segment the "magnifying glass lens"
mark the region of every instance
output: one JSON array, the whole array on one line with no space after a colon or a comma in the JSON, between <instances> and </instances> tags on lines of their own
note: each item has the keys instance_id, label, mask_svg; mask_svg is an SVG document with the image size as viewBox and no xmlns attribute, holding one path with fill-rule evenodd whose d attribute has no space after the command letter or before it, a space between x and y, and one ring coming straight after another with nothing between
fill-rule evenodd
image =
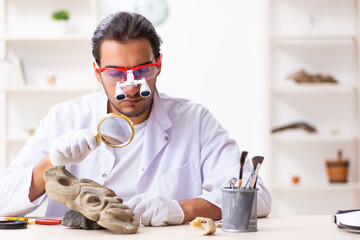
<instances>
[{"instance_id":1,"label":"magnifying glass lens","mask_svg":"<svg viewBox=\"0 0 360 240\"><path fill-rule=\"evenodd\" d=\"M99 123L98 131L102 141L108 145L114 147L121 147L125 146L130 143L133 137L134 131L131 121L126 118L122 115L117 114L113 114L106 117Z\"/></svg>"}]
</instances>

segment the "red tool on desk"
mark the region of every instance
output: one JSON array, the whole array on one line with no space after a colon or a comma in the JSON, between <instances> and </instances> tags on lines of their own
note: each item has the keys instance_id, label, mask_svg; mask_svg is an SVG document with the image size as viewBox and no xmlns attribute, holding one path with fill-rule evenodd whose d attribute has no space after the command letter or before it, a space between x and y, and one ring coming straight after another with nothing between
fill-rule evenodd
<instances>
[{"instance_id":1,"label":"red tool on desk","mask_svg":"<svg viewBox=\"0 0 360 240\"><path fill-rule=\"evenodd\" d=\"M31 220L32 219L28 220L29 225L30 224L34 224L49 225L57 225L61 224L61 220L55 219L39 219Z\"/></svg>"}]
</instances>

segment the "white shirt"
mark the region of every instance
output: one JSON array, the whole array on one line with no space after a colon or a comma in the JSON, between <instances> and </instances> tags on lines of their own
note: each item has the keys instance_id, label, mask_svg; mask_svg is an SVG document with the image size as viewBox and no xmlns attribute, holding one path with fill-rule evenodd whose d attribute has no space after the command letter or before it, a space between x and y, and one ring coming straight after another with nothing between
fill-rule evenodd
<instances>
[{"instance_id":1,"label":"white shirt","mask_svg":"<svg viewBox=\"0 0 360 240\"><path fill-rule=\"evenodd\" d=\"M170 97L155 91L152 108L144 134L140 165L143 170L139 174L135 173L136 181L136 194L151 192L178 201L197 198L202 198L221 208L221 187L228 185L230 179L239 175L239 163L240 155L238 147L235 141L228 138L228 134L207 109L188 100ZM101 118L106 115L108 99L104 91L96 94L88 95L75 100L65 102L53 107L42 121L34 136L30 139L0 178L0 216L14 216L25 215L33 210L46 198L46 194L31 203L28 197L33 167L48 155L53 141L67 131L73 129L91 129L96 134L97 125ZM84 161L79 164L66 167L72 174L79 178L87 178L107 186L111 186L121 199L122 195L122 188L115 177L108 178L115 165L115 154L103 143L97 149L90 153ZM262 180L258 179L257 183L258 191L257 203L259 216L266 216L270 211L271 199L270 194L263 184ZM69 209L64 205L49 198L46 216L61 216ZM246 164L243 181L246 181L250 174L251 168Z\"/></svg>"},{"instance_id":2,"label":"white shirt","mask_svg":"<svg viewBox=\"0 0 360 240\"><path fill-rule=\"evenodd\" d=\"M136 195L137 181L143 170L140 165L141 161L141 156L143 145L143 138L147 122L147 120L139 124L133 126L135 131L133 140L130 144L122 148L112 148L108 146L109 150L114 152L115 160L114 168L110 172L107 179L105 183L109 189L118 189L117 186L121 186L121 192L116 192L116 194L122 198L124 202L127 202L132 196Z\"/></svg>"}]
</instances>

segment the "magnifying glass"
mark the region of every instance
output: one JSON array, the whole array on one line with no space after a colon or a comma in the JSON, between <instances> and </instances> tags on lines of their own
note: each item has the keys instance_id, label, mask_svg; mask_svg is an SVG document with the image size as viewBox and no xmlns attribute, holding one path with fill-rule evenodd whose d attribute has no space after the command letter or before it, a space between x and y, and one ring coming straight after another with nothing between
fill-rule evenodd
<instances>
[{"instance_id":1,"label":"magnifying glass","mask_svg":"<svg viewBox=\"0 0 360 240\"><path fill-rule=\"evenodd\" d=\"M132 121L126 116L119 113L110 113L100 120L97 129L97 133L96 137L97 141L101 141L109 146L117 148L125 147L127 145L131 142L134 136L134 127Z\"/></svg>"}]
</instances>

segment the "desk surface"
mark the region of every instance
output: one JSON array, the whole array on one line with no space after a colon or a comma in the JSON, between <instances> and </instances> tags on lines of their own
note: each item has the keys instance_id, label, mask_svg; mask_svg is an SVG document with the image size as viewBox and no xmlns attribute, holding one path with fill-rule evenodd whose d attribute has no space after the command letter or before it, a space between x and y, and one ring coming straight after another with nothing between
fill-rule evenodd
<instances>
[{"instance_id":1,"label":"desk surface","mask_svg":"<svg viewBox=\"0 0 360 240\"><path fill-rule=\"evenodd\" d=\"M164 239L168 240L185 239L197 239L216 240L225 239L229 240L234 239L244 239L248 240L257 239L275 240L285 239L296 240L325 239L330 240L334 239L341 240L360 239L360 234L348 232L345 230L337 228L335 224L331 222L331 217L326 214L321 216L301 216L273 217L258 219L258 232L234 233L223 232L221 228L217 228L215 235L207 236L196 235L189 224L177 226L151 227L140 227L138 233L129 235L121 234L116 234L107 230L91 230L73 229L60 225L46 226L48 225L28 225L28 229L14 230L0 230L1 239L5 239L9 240L16 239L34 239L38 240L45 239L55 240L74 239L79 240L84 239L88 240L95 239L145 239L150 240L155 239L159 240Z\"/></svg>"}]
</instances>

